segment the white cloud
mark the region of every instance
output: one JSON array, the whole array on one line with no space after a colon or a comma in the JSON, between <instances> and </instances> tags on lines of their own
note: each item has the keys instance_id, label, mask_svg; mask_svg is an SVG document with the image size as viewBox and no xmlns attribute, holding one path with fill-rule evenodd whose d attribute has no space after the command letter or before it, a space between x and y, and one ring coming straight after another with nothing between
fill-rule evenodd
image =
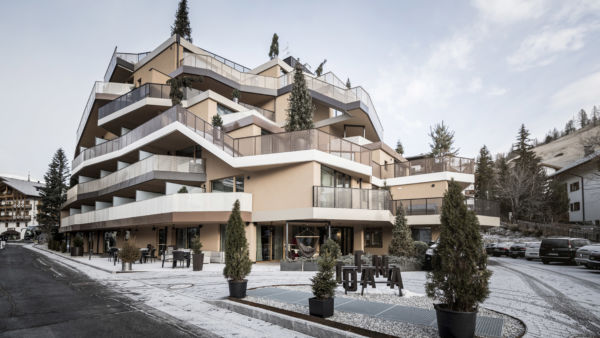
<instances>
[{"instance_id":1,"label":"white cloud","mask_svg":"<svg viewBox=\"0 0 600 338\"><path fill-rule=\"evenodd\" d=\"M468 83L467 90L468 92L475 93L479 92L482 88L483 87L481 78L477 77L473 78L469 84Z\"/></svg>"},{"instance_id":2,"label":"white cloud","mask_svg":"<svg viewBox=\"0 0 600 338\"><path fill-rule=\"evenodd\" d=\"M600 87L600 71L599 71L574 82L564 87L552 96L552 107L558 111L567 112L574 112L583 107L589 107L600 103L599 89Z\"/></svg>"},{"instance_id":3,"label":"white cloud","mask_svg":"<svg viewBox=\"0 0 600 338\"><path fill-rule=\"evenodd\" d=\"M486 94L489 96L501 96L505 94L506 94L507 90L506 88L492 87Z\"/></svg>"},{"instance_id":4,"label":"white cloud","mask_svg":"<svg viewBox=\"0 0 600 338\"><path fill-rule=\"evenodd\" d=\"M490 21L501 24L510 24L520 21L534 19L540 17L545 11L543 0L474 0L473 3L474 7L478 9L480 13L486 21Z\"/></svg>"},{"instance_id":5,"label":"white cloud","mask_svg":"<svg viewBox=\"0 0 600 338\"><path fill-rule=\"evenodd\" d=\"M594 25L581 25L576 27L564 28L556 30L548 29L540 33L529 36L522 42L518 50L507 58L507 62L518 70L523 70L538 66L544 66L553 62L560 53L572 51L576 51L584 47L584 38L586 33L598 27Z\"/></svg>"}]
</instances>

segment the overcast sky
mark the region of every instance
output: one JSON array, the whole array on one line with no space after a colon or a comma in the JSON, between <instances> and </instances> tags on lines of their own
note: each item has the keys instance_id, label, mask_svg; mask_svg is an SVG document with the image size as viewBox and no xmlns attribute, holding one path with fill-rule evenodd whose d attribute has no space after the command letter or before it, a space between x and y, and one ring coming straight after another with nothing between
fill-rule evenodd
<instances>
[{"instance_id":1,"label":"overcast sky","mask_svg":"<svg viewBox=\"0 0 600 338\"><path fill-rule=\"evenodd\" d=\"M435 1L207 1L189 0L193 43L251 68L266 62L272 33L280 35L280 56L293 55L316 67L323 58L328 59L325 69L366 89L373 99L384 128L385 141L392 146L401 138L407 156L429 151L429 126L444 120L456 132L455 139L461 155L473 158L484 143L495 153L508 151L521 123L525 123L535 137L541 138L552 127L561 127L582 107L588 110L595 104L600 106L600 1L525 1L521 0ZM94 81L102 79L114 48L124 52L141 52L153 49L169 37L178 1L20 1L0 2L0 31L2 76L0 86L0 172L41 178L55 150L62 146L72 160L77 126Z\"/></svg>"}]
</instances>

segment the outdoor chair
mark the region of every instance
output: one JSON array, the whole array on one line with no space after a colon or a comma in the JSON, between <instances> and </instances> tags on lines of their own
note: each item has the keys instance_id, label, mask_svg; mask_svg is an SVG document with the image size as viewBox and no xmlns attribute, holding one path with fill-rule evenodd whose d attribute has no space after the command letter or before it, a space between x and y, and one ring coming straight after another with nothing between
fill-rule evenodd
<instances>
[{"instance_id":1,"label":"outdoor chair","mask_svg":"<svg viewBox=\"0 0 600 338\"><path fill-rule=\"evenodd\" d=\"M173 268L177 267L176 266L179 261L182 268L185 260L186 262L186 252L180 251L174 251L173 254ZM188 265L189 267L189 262Z\"/></svg>"},{"instance_id":2,"label":"outdoor chair","mask_svg":"<svg viewBox=\"0 0 600 338\"><path fill-rule=\"evenodd\" d=\"M150 253L147 258L149 258L151 262L155 262L156 258L157 258L156 255L156 248L152 248L150 251Z\"/></svg>"},{"instance_id":3,"label":"outdoor chair","mask_svg":"<svg viewBox=\"0 0 600 338\"><path fill-rule=\"evenodd\" d=\"M173 247L168 247L166 251L163 252L162 259L162 267L164 268L165 261L170 262L174 261L173 260Z\"/></svg>"}]
</instances>

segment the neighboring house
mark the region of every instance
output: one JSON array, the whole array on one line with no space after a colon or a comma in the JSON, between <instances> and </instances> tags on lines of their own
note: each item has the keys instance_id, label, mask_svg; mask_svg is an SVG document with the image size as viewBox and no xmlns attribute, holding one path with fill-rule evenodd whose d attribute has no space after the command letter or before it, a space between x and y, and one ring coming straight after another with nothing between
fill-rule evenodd
<instances>
[{"instance_id":1,"label":"neighboring house","mask_svg":"<svg viewBox=\"0 0 600 338\"><path fill-rule=\"evenodd\" d=\"M295 256L305 245L318 249L327 237L337 240L344 255L357 250L380 254L387 254L396 208L404 206L415 237L424 240L436 239L439 233L441 202L450 180L454 179L465 188L474 183L474 160L452 157L435 159L423 158L408 161L383 142L383 128L369 95L362 87L346 88L345 83L330 72L317 77L309 73L304 74L314 106L314 129L284 133L294 70L287 61L276 58L252 70L193 45L174 35L151 52L138 54L114 53L103 81L94 84L78 128L72 171L72 185L62 210L60 231L68 234L81 233L91 239L93 252L103 252L130 239L141 248L150 244L162 250L169 245L187 249L193 236L199 234L205 251L224 251L226 224L234 202L239 199L252 260L265 261ZM170 88L166 83L169 77L202 76L204 81L192 83L180 105L174 107L169 97ZM499 226L497 203L469 199L466 204L478 213L481 226ZM209 123L216 114L222 116L223 128L215 128ZM241 93L238 103L231 99L233 88ZM185 186L188 193L177 193Z\"/></svg>"},{"instance_id":2,"label":"neighboring house","mask_svg":"<svg viewBox=\"0 0 600 338\"><path fill-rule=\"evenodd\" d=\"M38 226L37 217L40 199L38 189L44 186L38 182L32 182L29 180L23 180L5 176L0 176L0 234L9 235L17 239L23 238L25 232L28 226Z\"/></svg>"},{"instance_id":3,"label":"neighboring house","mask_svg":"<svg viewBox=\"0 0 600 338\"><path fill-rule=\"evenodd\" d=\"M575 223L600 225L600 149L557 170L552 176L566 184L569 197L569 221Z\"/></svg>"}]
</instances>

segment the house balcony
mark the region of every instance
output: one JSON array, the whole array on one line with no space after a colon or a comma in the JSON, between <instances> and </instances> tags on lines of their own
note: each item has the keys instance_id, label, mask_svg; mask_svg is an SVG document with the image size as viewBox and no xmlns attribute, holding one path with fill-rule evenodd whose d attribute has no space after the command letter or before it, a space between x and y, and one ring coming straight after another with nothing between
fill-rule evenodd
<instances>
[{"instance_id":1,"label":"house balcony","mask_svg":"<svg viewBox=\"0 0 600 338\"><path fill-rule=\"evenodd\" d=\"M308 150L316 150L368 166L371 161L369 150L356 144L336 137L316 129L239 138L233 138L180 106L175 106L171 108L118 138L108 141L84 150L72 162L73 172L85 161L89 160L124 149L134 143L141 146L144 138L171 124L178 122L231 157L243 157Z\"/></svg>"},{"instance_id":2,"label":"house balcony","mask_svg":"<svg viewBox=\"0 0 600 338\"><path fill-rule=\"evenodd\" d=\"M474 160L475 159L451 156L447 156L439 158L433 158L435 157L421 159L398 163L390 163L382 165L372 162L373 176L382 179L387 179L401 177L420 175L443 172L448 172L468 174L474 174Z\"/></svg>"},{"instance_id":3,"label":"house balcony","mask_svg":"<svg viewBox=\"0 0 600 338\"><path fill-rule=\"evenodd\" d=\"M311 215L314 219L337 220L344 220L348 222L358 221L369 222L379 222L390 225L393 219L391 212L392 201L390 193L386 190L380 190L349 188L313 186L313 209Z\"/></svg>"},{"instance_id":4,"label":"house balcony","mask_svg":"<svg viewBox=\"0 0 600 338\"><path fill-rule=\"evenodd\" d=\"M410 225L441 225L440 218L442 208L443 198L424 198L422 199L410 199L394 200L392 211L395 216L397 208L402 207ZM473 211L477 216L481 226L499 226L500 216L500 210L499 203L495 201L466 197L465 202L467 209Z\"/></svg>"},{"instance_id":5,"label":"house balcony","mask_svg":"<svg viewBox=\"0 0 600 338\"><path fill-rule=\"evenodd\" d=\"M131 74L133 73L135 64L145 57L149 54L149 52L139 53L127 53L117 52L116 48L115 48L104 77L105 82L113 81L120 82L126 82Z\"/></svg>"},{"instance_id":6,"label":"house balcony","mask_svg":"<svg viewBox=\"0 0 600 338\"><path fill-rule=\"evenodd\" d=\"M0 222L28 222L32 220L31 216L27 215L3 215L1 216L0 217Z\"/></svg>"},{"instance_id":7,"label":"house balcony","mask_svg":"<svg viewBox=\"0 0 600 338\"><path fill-rule=\"evenodd\" d=\"M77 184L67 191L67 199L64 206L68 206L79 199L93 198L112 193L145 182L153 180L176 181L189 181L204 182L206 178L205 166L201 159L195 159L188 157L182 157L163 155L153 155L149 157L95 180Z\"/></svg>"},{"instance_id":8,"label":"house balcony","mask_svg":"<svg viewBox=\"0 0 600 338\"><path fill-rule=\"evenodd\" d=\"M226 223L236 200L240 200L240 208L243 220L247 222L251 221L252 207L252 195L248 193L180 193L161 196L144 200L68 216L61 219L60 232L90 230L96 230L126 227L132 227L162 225L216 223Z\"/></svg>"}]
</instances>

